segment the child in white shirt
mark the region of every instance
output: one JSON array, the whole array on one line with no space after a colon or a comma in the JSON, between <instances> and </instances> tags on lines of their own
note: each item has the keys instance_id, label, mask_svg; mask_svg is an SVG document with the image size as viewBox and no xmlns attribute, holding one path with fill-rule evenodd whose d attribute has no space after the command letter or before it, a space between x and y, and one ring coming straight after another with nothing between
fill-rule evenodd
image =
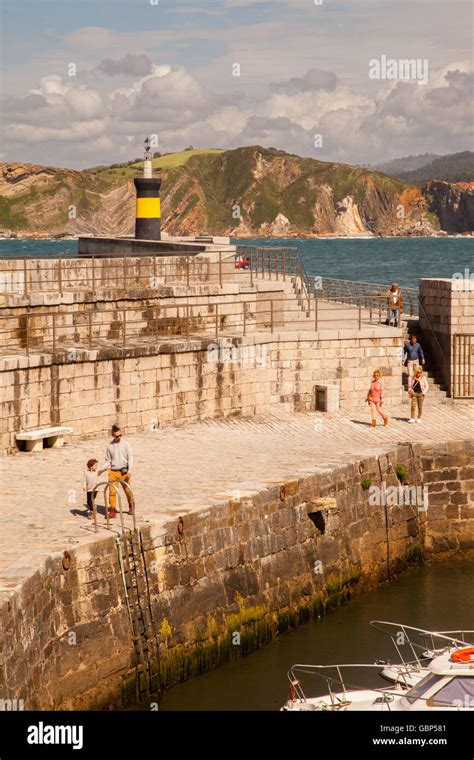
<instances>
[{"instance_id":1,"label":"child in white shirt","mask_svg":"<svg viewBox=\"0 0 474 760\"><path fill-rule=\"evenodd\" d=\"M88 517L92 516L93 506L93 500L95 500L99 483L99 476L108 466L104 466L99 470L98 460L93 458L88 460L87 465L87 469L83 475L83 486L87 496Z\"/></svg>"}]
</instances>

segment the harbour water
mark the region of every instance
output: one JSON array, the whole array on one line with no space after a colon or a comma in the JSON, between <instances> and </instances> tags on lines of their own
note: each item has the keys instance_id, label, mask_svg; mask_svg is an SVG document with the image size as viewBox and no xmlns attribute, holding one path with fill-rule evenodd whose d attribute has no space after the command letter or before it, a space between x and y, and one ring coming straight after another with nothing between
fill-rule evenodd
<instances>
[{"instance_id":1,"label":"harbour water","mask_svg":"<svg viewBox=\"0 0 474 760\"><path fill-rule=\"evenodd\" d=\"M386 283L396 280L404 287L417 287L419 277L451 277L458 272L464 274L467 269L474 280L474 239L467 237L433 238L288 238L247 239L233 242L271 246L296 247L300 249L305 266L309 275L339 278L357 281L378 282ZM75 257L77 253L77 240L0 240L0 258L21 257Z\"/></svg>"},{"instance_id":2,"label":"harbour water","mask_svg":"<svg viewBox=\"0 0 474 760\"><path fill-rule=\"evenodd\" d=\"M457 560L433 565L423 565L404 573L393 582L352 600L349 604L280 638L262 649L222 667L175 687L165 694L160 705L160 710L278 710L288 697L287 670L293 664L373 663L379 659L396 659L394 647L388 638L370 627L369 620L386 620L431 630L474 629L474 560ZM374 669L359 673L354 683L379 688L386 684ZM307 683L313 695L326 692L319 678L310 679ZM143 704L140 709L149 709L149 705Z\"/></svg>"}]
</instances>

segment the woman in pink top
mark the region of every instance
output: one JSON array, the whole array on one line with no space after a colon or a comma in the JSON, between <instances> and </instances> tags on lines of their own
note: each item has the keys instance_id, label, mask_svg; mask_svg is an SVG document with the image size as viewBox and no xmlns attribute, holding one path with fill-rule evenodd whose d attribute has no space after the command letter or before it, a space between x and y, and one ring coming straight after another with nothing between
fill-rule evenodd
<instances>
[{"instance_id":1,"label":"woman in pink top","mask_svg":"<svg viewBox=\"0 0 474 760\"><path fill-rule=\"evenodd\" d=\"M376 425L376 412L381 416L384 422L384 426L387 426L389 417L384 414L382 410L384 391L384 387L382 378L382 374L380 370L374 370L373 377L367 397L367 402L369 403L371 411L371 424L374 428Z\"/></svg>"}]
</instances>

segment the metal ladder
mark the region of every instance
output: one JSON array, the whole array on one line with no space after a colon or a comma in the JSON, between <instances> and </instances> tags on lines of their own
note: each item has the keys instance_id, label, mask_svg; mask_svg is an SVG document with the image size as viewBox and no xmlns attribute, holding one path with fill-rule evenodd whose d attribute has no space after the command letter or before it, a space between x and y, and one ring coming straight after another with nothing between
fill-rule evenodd
<instances>
[{"instance_id":1,"label":"metal ladder","mask_svg":"<svg viewBox=\"0 0 474 760\"><path fill-rule=\"evenodd\" d=\"M125 480L117 479L103 484L106 520L105 529L114 531L117 535L115 539L126 604L131 627L135 655L136 693L137 704L149 696L161 693L159 646L158 637L153 618L148 570L146 565L142 534L136 524L136 515L135 500L130 486ZM133 528L125 526L121 499L126 495L122 488L117 488L119 484L127 488L131 496ZM111 489L115 492L120 519L120 530L111 525L109 518L109 493ZM95 530L98 531L97 510L94 498L93 507Z\"/></svg>"},{"instance_id":2,"label":"metal ladder","mask_svg":"<svg viewBox=\"0 0 474 760\"><path fill-rule=\"evenodd\" d=\"M141 702L145 697L149 697L153 694L159 694L161 690L160 675L159 643L152 613L148 574L143 547L142 537L139 529L123 531L116 539L116 543L122 575L125 596L132 632L132 637L135 653L136 695L137 702Z\"/></svg>"}]
</instances>

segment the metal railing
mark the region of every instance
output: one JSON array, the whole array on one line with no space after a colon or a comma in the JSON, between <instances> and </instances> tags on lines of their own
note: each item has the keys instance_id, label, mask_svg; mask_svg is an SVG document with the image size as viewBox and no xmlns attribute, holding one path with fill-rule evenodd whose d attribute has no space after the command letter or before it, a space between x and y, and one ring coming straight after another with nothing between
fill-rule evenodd
<instances>
[{"instance_id":1,"label":"metal railing","mask_svg":"<svg viewBox=\"0 0 474 760\"><path fill-rule=\"evenodd\" d=\"M18 353L28 355L40 352L69 352L70 362L78 358L74 354L75 350L135 346L151 344L173 337L195 339L244 336L250 333L283 330L305 330L317 332L325 329L336 330L347 328L359 329L363 326L378 324L372 313L361 305L344 308L315 301L315 309L309 314L302 311L295 298L288 294L262 298L259 293L257 298L235 302L227 300L166 304L155 303L144 308L131 306L121 308L117 306L98 310L89 306L80 311L72 309L30 311L20 314L0 315L0 354L7 355Z\"/></svg>"},{"instance_id":2,"label":"metal railing","mask_svg":"<svg viewBox=\"0 0 474 760\"><path fill-rule=\"evenodd\" d=\"M371 283L360 281L351 281L326 277L316 277L312 282L312 289L318 297L341 304L356 304L361 302L364 308L378 309L381 315L394 307L389 304L388 286L377 283ZM394 310L401 312L402 317L419 317L419 306L418 291L413 288L400 288L401 297L401 306Z\"/></svg>"},{"instance_id":3,"label":"metal railing","mask_svg":"<svg viewBox=\"0 0 474 760\"><path fill-rule=\"evenodd\" d=\"M431 353L430 361L434 366L438 365L444 383L449 384L449 372L450 362L428 315L418 291L413 288L400 288L401 302L399 306L394 309L389 302L389 295L388 288L382 284L342 280L331 278L315 278L314 287L316 295L324 300L346 305L361 304L364 309L369 309L370 315L369 319L372 323L374 313L378 318L379 323L389 323L397 321L399 326L402 321L419 320L419 329L423 331L423 335L427 342ZM465 370L459 369L460 376Z\"/></svg>"},{"instance_id":4,"label":"metal railing","mask_svg":"<svg viewBox=\"0 0 474 760\"><path fill-rule=\"evenodd\" d=\"M310 313L312 296L310 279L304 266L300 252L296 247L283 247L285 248L252 245L248 244L237 244L236 249L236 268L239 264L250 272L252 283L254 277L273 280L292 281L300 308Z\"/></svg>"},{"instance_id":5,"label":"metal railing","mask_svg":"<svg viewBox=\"0 0 474 760\"><path fill-rule=\"evenodd\" d=\"M60 295L72 291L84 291L94 296L99 290L119 290L126 295L135 289L155 290L162 285L183 284L189 287L194 283L211 283L219 285L245 275L252 286L255 278L279 281L291 281L301 309L310 313L315 297L338 303L382 310L388 303L384 286L371 283L355 282L330 278L311 278L307 273L299 249L291 247L275 247L238 244L235 251L218 251L215 261L204 255L168 255L140 256L71 258L67 257L54 259L29 257L14 259L0 259L0 292L27 298L33 293L56 293ZM413 289L403 289L404 304L408 304L407 315L417 315L417 292Z\"/></svg>"},{"instance_id":6,"label":"metal railing","mask_svg":"<svg viewBox=\"0 0 474 760\"><path fill-rule=\"evenodd\" d=\"M155 289L162 285L182 284L189 286L193 283L213 283L221 285L225 276L231 273L235 274L234 261L230 260L228 252L218 252L218 261L214 262L207 257L194 255L166 256L159 255L138 257L127 256L108 258L101 257L48 259L44 258L0 259L0 294L9 294L27 298L34 293L56 293L62 295L67 292L82 291L94 295L103 290L120 290L126 295L133 289Z\"/></svg>"},{"instance_id":7,"label":"metal railing","mask_svg":"<svg viewBox=\"0 0 474 760\"><path fill-rule=\"evenodd\" d=\"M462 398L469 399L474 398L474 334L462 334L458 333L453 335L452 350L452 372L453 376L452 385L452 394L453 398Z\"/></svg>"},{"instance_id":8,"label":"metal railing","mask_svg":"<svg viewBox=\"0 0 474 760\"><path fill-rule=\"evenodd\" d=\"M122 507L122 496L125 496L127 491L129 492L132 507L131 511L133 526L133 530L136 530L136 505L132 489L127 481L119 478L114 479L98 483L96 490L93 494L92 499L92 507L94 527L95 533L99 532L98 512L96 501L98 488L103 487L105 518L105 527L110 530L111 529L110 516L110 492L114 492L116 501L118 500L118 510L114 509L113 511L118 512L120 519L120 528L123 535L127 529L124 522L124 515ZM123 488L117 488L119 484Z\"/></svg>"},{"instance_id":9,"label":"metal railing","mask_svg":"<svg viewBox=\"0 0 474 760\"><path fill-rule=\"evenodd\" d=\"M286 280L292 277L307 283L307 277L298 250L294 248L273 248L239 245L235 253L231 250L212 251L187 255L159 254L143 256L126 256L105 258L101 256L75 258L67 257L54 259L34 257L0 259L0 294L9 294L27 298L34 293L56 293L60 295L73 291L82 291L94 295L103 290L119 290L126 295L137 289L155 289L163 285L183 284L189 287L194 283L205 283L221 285L237 278L242 281L245 274L252 285L255 277L273 280Z\"/></svg>"}]
</instances>

